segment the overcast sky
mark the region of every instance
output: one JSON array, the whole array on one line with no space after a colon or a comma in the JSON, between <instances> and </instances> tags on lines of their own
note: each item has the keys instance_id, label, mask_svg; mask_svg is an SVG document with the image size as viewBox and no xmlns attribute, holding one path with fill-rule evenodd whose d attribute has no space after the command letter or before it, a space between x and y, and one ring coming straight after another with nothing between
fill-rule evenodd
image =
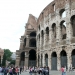
<instances>
[{"instance_id":1,"label":"overcast sky","mask_svg":"<svg viewBox=\"0 0 75 75\"><path fill-rule=\"evenodd\" d=\"M26 21L27 22L29 14L31 14L35 16L36 17L38 17L43 9L52 1L54 0L0 0L0 48L5 49L10 49L12 52L16 52L16 50L19 50L20 42L20 37L24 34L25 28L24 29L25 26Z\"/></svg>"}]
</instances>

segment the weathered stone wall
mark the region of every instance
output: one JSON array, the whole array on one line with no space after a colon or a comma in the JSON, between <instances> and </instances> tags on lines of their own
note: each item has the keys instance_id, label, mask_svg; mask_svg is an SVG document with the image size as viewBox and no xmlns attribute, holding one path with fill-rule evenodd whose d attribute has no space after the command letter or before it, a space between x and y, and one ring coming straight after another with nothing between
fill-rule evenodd
<instances>
[{"instance_id":1,"label":"weathered stone wall","mask_svg":"<svg viewBox=\"0 0 75 75\"><path fill-rule=\"evenodd\" d=\"M38 55L40 56L39 61L37 64L37 66L41 66L41 60L44 62L42 62L43 66L46 66L45 58L45 54L48 54L48 65L51 69L52 64L51 66L51 56L53 52L56 52L57 58L57 69L60 69L61 65L61 58L60 53L64 50L66 52L67 60L67 66L68 70L71 64L72 66L72 52L75 48L74 47L75 43L75 39L74 39L75 37L73 35L73 30L71 22L71 20L70 20L73 15L75 15L75 0L54 0L54 1L49 4L49 5L45 7L43 11L41 13L38 19L38 23L36 24L38 24L37 35L37 57ZM61 22L62 22L65 21L66 23L66 39L62 39L61 27L60 26ZM60 12L61 9L64 9L66 13L66 16L65 17L61 17ZM56 28L56 36L54 39L54 33L52 27L52 26L55 22ZM49 39L47 42L47 37L46 30L47 26L49 29ZM44 32L43 37L44 35L43 46L42 43L42 38L41 34L42 36L42 31ZM43 59L41 59L41 54L42 56L43 54ZM40 41L39 38L39 34L40 36ZM40 29L39 31L39 27L40 25ZM65 33L64 30L63 33Z\"/></svg>"}]
</instances>

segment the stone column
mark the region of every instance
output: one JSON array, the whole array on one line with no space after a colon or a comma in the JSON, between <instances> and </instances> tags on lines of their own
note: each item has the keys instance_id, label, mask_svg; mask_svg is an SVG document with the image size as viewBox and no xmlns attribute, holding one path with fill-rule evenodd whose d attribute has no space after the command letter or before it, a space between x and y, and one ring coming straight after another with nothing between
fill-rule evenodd
<instances>
[{"instance_id":1,"label":"stone column","mask_svg":"<svg viewBox=\"0 0 75 75\"><path fill-rule=\"evenodd\" d=\"M25 57L24 65L28 67L29 56L28 55L26 56Z\"/></svg>"},{"instance_id":2,"label":"stone column","mask_svg":"<svg viewBox=\"0 0 75 75\"><path fill-rule=\"evenodd\" d=\"M51 70L51 54L52 53L48 52L48 65Z\"/></svg>"},{"instance_id":3,"label":"stone column","mask_svg":"<svg viewBox=\"0 0 75 75\"><path fill-rule=\"evenodd\" d=\"M36 63L37 68L38 66L38 62L39 64L38 59L38 51L36 55L37 56Z\"/></svg>"},{"instance_id":4,"label":"stone column","mask_svg":"<svg viewBox=\"0 0 75 75\"><path fill-rule=\"evenodd\" d=\"M60 43L62 36L61 38L61 34L60 23L60 15L59 11L61 10L57 9L59 10L56 10L56 20L57 18L56 27L56 41L57 45L59 45L59 41ZM59 20L59 21L58 22L58 20Z\"/></svg>"},{"instance_id":5,"label":"stone column","mask_svg":"<svg viewBox=\"0 0 75 75\"><path fill-rule=\"evenodd\" d=\"M68 50L67 59L67 67L69 71L69 67L73 64L71 63L72 61L71 56L71 52L69 51Z\"/></svg>"},{"instance_id":6,"label":"stone column","mask_svg":"<svg viewBox=\"0 0 75 75\"><path fill-rule=\"evenodd\" d=\"M26 43L26 47L29 47L29 38L27 38Z\"/></svg>"},{"instance_id":7,"label":"stone column","mask_svg":"<svg viewBox=\"0 0 75 75\"><path fill-rule=\"evenodd\" d=\"M60 54L58 51L57 56L57 70L60 70L61 66L61 62L59 61L61 61Z\"/></svg>"},{"instance_id":8,"label":"stone column","mask_svg":"<svg viewBox=\"0 0 75 75\"><path fill-rule=\"evenodd\" d=\"M71 41L71 38L73 34L73 32L71 22L70 20L71 16L70 4L68 3L66 3L65 7L65 11L69 13L66 14L66 25L67 37L67 43L68 45Z\"/></svg>"},{"instance_id":9,"label":"stone column","mask_svg":"<svg viewBox=\"0 0 75 75\"><path fill-rule=\"evenodd\" d=\"M61 37L60 26L57 20L56 27L56 43L58 46L61 39Z\"/></svg>"},{"instance_id":10,"label":"stone column","mask_svg":"<svg viewBox=\"0 0 75 75\"><path fill-rule=\"evenodd\" d=\"M45 65L45 56L43 52L43 68Z\"/></svg>"},{"instance_id":11,"label":"stone column","mask_svg":"<svg viewBox=\"0 0 75 75\"><path fill-rule=\"evenodd\" d=\"M19 66L20 61L20 57L17 56L16 59L16 66Z\"/></svg>"},{"instance_id":12,"label":"stone column","mask_svg":"<svg viewBox=\"0 0 75 75\"><path fill-rule=\"evenodd\" d=\"M22 51L23 47L24 41L20 39L20 48Z\"/></svg>"},{"instance_id":13,"label":"stone column","mask_svg":"<svg viewBox=\"0 0 75 75\"><path fill-rule=\"evenodd\" d=\"M71 23L68 21L67 21L66 25L67 37L67 44L70 44L71 43L71 39L73 34L72 27Z\"/></svg>"}]
</instances>

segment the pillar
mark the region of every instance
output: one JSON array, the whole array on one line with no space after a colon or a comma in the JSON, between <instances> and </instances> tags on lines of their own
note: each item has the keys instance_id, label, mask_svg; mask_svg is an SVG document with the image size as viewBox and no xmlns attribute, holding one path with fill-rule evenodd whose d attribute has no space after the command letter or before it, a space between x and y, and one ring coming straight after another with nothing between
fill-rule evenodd
<instances>
[{"instance_id":1,"label":"pillar","mask_svg":"<svg viewBox=\"0 0 75 75\"><path fill-rule=\"evenodd\" d=\"M60 70L61 66L61 62L59 61L61 61L60 54L58 51L57 56L57 70Z\"/></svg>"},{"instance_id":2,"label":"pillar","mask_svg":"<svg viewBox=\"0 0 75 75\"><path fill-rule=\"evenodd\" d=\"M43 68L45 65L45 56L43 52Z\"/></svg>"},{"instance_id":3,"label":"pillar","mask_svg":"<svg viewBox=\"0 0 75 75\"><path fill-rule=\"evenodd\" d=\"M68 51L67 58L67 67L69 71L69 68L72 64L72 60L70 51Z\"/></svg>"}]
</instances>

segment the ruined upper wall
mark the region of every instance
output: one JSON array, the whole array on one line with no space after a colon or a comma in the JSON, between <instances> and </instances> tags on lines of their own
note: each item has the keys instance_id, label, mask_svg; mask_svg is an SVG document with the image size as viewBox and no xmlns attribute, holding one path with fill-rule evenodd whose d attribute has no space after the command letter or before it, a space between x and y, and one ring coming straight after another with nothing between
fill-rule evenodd
<instances>
[{"instance_id":1,"label":"ruined upper wall","mask_svg":"<svg viewBox=\"0 0 75 75\"><path fill-rule=\"evenodd\" d=\"M67 4L70 4L71 8L71 9L75 9L75 5L73 4L75 4L75 0L55 0L53 1L43 9L44 10L40 13L37 23L38 21L38 26L40 23L40 21L44 20L44 17L49 16L47 15L55 13L57 9L61 10L61 9L65 8L66 3ZM54 9L55 9L55 10L54 11Z\"/></svg>"}]
</instances>

